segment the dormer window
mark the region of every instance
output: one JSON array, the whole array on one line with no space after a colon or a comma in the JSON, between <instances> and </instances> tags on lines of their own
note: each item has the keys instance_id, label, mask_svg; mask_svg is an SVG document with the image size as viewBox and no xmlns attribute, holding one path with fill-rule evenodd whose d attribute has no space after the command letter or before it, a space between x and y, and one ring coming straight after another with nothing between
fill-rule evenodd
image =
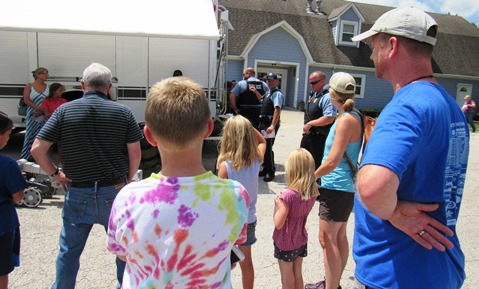
<instances>
[{"instance_id":1,"label":"dormer window","mask_svg":"<svg viewBox=\"0 0 479 289\"><path fill-rule=\"evenodd\" d=\"M342 20L344 21L341 21L339 37L339 44L344 45L352 46L356 46L356 42L353 42L352 39L357 33L358 29L358 23L356 22Z\"/></svg>"},{"instance_id":2,"label":"dormer window","mask_svg":"<svg viewBox=\"0 0 479 289\"><path fill-rule=\"evenodd\" d=\"M336 46L340 46L359 47L359 42L353 42L352 39L355 36L359 34L360 29L361 25L364 21L364 18L359 11L354 3L350 3L343 6L333 10L328 18L328 20L331 26L334 38L334 42Z\"/></svg>"}]
</instances>

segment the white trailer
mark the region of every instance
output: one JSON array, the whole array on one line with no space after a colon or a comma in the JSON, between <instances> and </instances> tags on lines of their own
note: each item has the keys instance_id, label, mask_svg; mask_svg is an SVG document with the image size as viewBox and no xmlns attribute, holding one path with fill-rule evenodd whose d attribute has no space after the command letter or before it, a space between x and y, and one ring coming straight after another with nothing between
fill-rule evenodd
<instances>
[{"instance_id":1,"label":"white trailer","mask_svg":"<svg viewBox=\"0 0 479 289\"><path fill-rule=\"evenodd\" d=\"M0 110L8 114L14 121L16 127L25 127L24 120L17 113L17 104L22 95L25 84L33 81L31 72L38 67L46 67L50 74L48 83L59 82L66 86L68 95L75 94L81 96L80 80L84 68L93 62L99 62L110 68L114 76L113 87L111 94L112 99L125 104L131 108L139 122L143 122L145 103L149 87L160 80L172 76L173 70L181 69L183 74L201 84L209 97L213 116L218 110L216 97L224 96L223 87L224 66L221 57L224 53L227 30L227 11L220 11L216 0L184 0L180 1L164 0L151 1L147 0L127 1L121 0L85 0L77 3L61 0L50 0L40 5L36 2L29 0L5 0L2 3L2 16L0 20ZM223 98L220 103L227 104Z\"/></svg>"}]
</instances>

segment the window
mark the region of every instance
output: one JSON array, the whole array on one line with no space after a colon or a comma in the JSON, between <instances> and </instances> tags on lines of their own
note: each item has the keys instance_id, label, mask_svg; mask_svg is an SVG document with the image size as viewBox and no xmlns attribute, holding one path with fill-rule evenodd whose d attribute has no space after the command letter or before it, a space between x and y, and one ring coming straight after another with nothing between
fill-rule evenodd
<instances>
[{"instance_id":1,"label":"window","mask_svg":"<svg viewBox=\"0 0 479 289\"><path fill-rule=\"evenodd\" d=\"M356 42L353 42L352 39L357 33L358 22L346 21L341 21L340 29L339 42L340 44L352 46L356 46Z\"/></svg>"},{"instance_id":2,"label":"window","mask_svg":"<svg viewBox=\"0 0 479 289\"><path fill-rule=\"evenodd\" d=\"M356 87L355 98L364 98L364 89L366 77L365 75L351 74L354 78L356 82Z\"/></svg>"},{"instance_id":3,"label":"window","mask_svg":"<svg viewBox=\"0 0 479 289\"><path fill-rule=\"evenodd\" d=\"M145 100L147 95L146 88L140 87L118 87L117 91L118 99L121 100Z\"/></svg>"},{"instance_id":4,"label":"window","mask_svg":"<svg viewBox=\"0 0 479 289\"><path fill-rule=\"evenodd\" d=\"M0 95L11 96L23 96L23 93L25 85L23 84L19 84L17 85L1 85L0 88Z\"/></svg>"}]
</instances>

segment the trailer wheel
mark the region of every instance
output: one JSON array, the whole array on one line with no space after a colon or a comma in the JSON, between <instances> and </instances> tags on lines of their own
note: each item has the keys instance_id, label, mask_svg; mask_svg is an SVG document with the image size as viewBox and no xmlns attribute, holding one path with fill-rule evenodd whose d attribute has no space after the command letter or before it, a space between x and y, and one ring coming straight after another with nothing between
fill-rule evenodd
<instances>
[{"instance_id":1,"label":"trailer wheel","mask_svg":"<svg viewBox=\"0 0 479 289\"><path fill-rule=\"evenodd\" d=\"M42 199L41 192L38 188L33 187L29 187L24 191L23 204L27 207L32 208L36 207L42 203Z\"/></svg>"},{"instance_id":2,"label":"trailer wheel","mask_svg":"<svg viewBox=\"0 0 479 289\"><path fill-rule=\"evenodd\" d=\"M152 173L156 173L160 171L162 166L161 159L158 149L150 144L148 142L145 137L140 141L141 151L141 161L139 167L143 173L143 178L149 178ZM143 134L143 129L146 123L139 123L140 128Z\"/></svg>"}]
</instances>

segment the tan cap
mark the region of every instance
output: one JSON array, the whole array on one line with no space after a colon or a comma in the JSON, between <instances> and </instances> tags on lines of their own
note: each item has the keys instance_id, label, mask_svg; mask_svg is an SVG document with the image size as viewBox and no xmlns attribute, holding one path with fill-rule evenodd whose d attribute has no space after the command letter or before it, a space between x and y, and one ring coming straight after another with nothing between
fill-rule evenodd
<instances>
[{"instance_id":1,"label":"tan cap","mask_svg":"<svg viewBox=\"0 0 479 289\"><path fill-rule=\"evenodd\" d=\"M355 92L355 88L356 84L354 79L350 74L343 72L336 72L330 79L329 84L330 88L337 92L345 94L354 94Z\"/></svg>"},{"instance_id":2,"label":"tan cap","mask_svg":"<svg viewBox=\"0 0 479 289\"><path fill-rule=\"evenodd\" d=\"M383 33L400 36L416 40L420 42L424 42L434 46L437 40L435 37L429 36L427 34L428 30L433 26L438 26L434 19L429 15L420 9L412 7L405 7L403 8L397 8L387 12L378 18L373 26L367 31L352 38L353 41L361 41L379 33Z\"/></svg>"}]
</instances>

